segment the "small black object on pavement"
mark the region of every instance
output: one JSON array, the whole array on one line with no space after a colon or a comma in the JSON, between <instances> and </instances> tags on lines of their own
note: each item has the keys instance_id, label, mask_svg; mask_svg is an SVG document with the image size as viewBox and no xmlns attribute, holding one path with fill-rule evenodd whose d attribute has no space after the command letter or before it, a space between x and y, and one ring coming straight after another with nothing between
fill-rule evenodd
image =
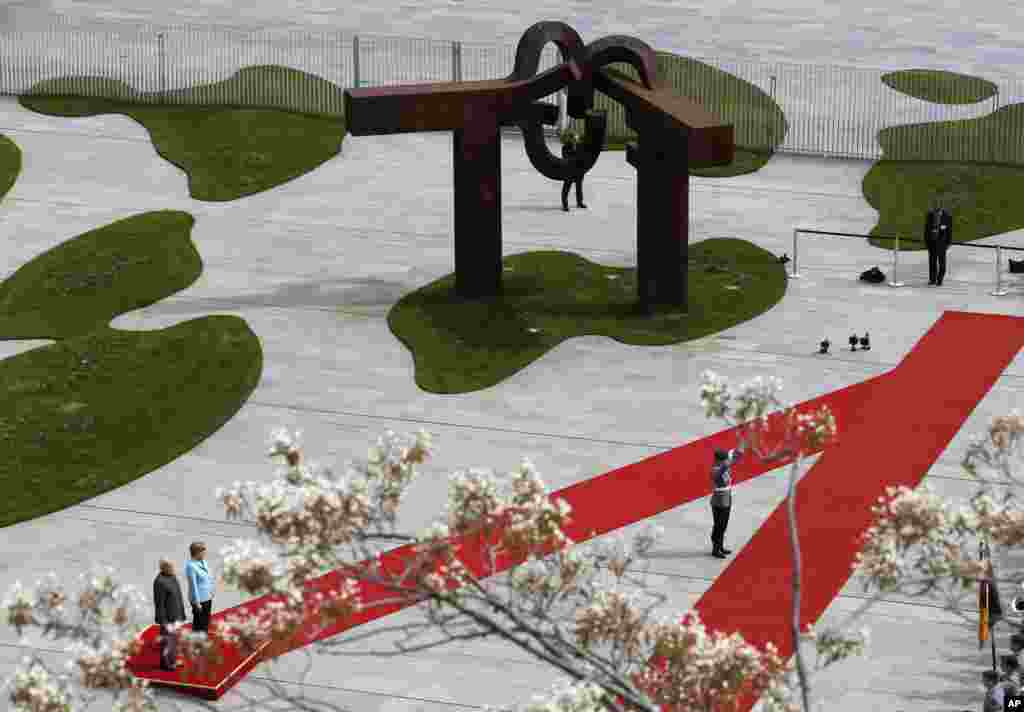
<instances>
[{"instance_id":1,"label":"small black object on pavement","mask_svg":"<svg viewBox=\"0 0 1024 712\"><path fill-rule=\"evenodd\" d=\"M786 253L782 253L784 254L782 256L778 258L778 262L782 264L785 264L791 261L791 260Z\"/></svg>"},{"instance_id":2,"label":"small black object on pavement","mask_svg":"<svg viewBox=\"0 0 1024 712\"><path fill-rule=\"evenodd\" d=\"M1012 634L1010 637L1010 648L1014 653L1018 653L1024 650L1024 633L1017 632Z\"/></svg>"},{"instance_id":3,"label":"small black object on pavement","mask_svg":"<svg viewBox=\"0 0 1024 712\"><path fill-rule=\"evenodd\" d=\"M876 266L861 274L859 279L869 283L878 284L885 281L885 274Z\"/></svg>"},{"instance_id":4,"label":"small black object on pavement","mask_svg":"<svg viewBox=\"0 0 1024 712\"><path fill-rule=\"evenodd\" d=\"M870 345L869 336L867 331L864 336L860 340L860 345L863 350L870 350Z\"/></svg>"},{"instance_id":5,"label":"small black object on pavement","mask_svg":"<svg viewBox=\"0 0 1024 712\"><path fill-rule=\"evenodd\" d=\"M827 338L820 342L820 347L819 354L827 354L830 346L830 343Z\"/></svg>"},{"instance_id":6,"label":"small black object on pavement","mask_svg":"<svg viewBox=\"0 0 1024 712\"><path fill-rule=\"evenodd\" d=\"M849 337L849 342L851 347L851 351L857 351L858 337L854 334Z\"/></svg>"}]
</instances>

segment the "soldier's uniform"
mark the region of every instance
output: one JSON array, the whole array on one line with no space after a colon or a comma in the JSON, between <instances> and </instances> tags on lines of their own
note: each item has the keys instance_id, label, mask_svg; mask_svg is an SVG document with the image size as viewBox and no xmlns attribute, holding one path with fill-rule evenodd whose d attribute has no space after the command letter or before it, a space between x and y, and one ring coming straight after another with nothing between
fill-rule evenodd
<instances>
[{"instance_id":1,"label":"soldier's uniform","mask_svg":"<svg viewBox=\"0 0 1024 712\"><path fill-rule=\"evenodd\" d=\"M713 527L711 537L713 548L712 555L718 558L724 558L732 551L724 548L724 537L730 514L732 502L731 489L732 485L731 466L742 457L742 450L736 449L725 451L716 449L714 462L711 469L712 491L711 500L711 506L713 518Z\"/></svg>"}]
</instances>

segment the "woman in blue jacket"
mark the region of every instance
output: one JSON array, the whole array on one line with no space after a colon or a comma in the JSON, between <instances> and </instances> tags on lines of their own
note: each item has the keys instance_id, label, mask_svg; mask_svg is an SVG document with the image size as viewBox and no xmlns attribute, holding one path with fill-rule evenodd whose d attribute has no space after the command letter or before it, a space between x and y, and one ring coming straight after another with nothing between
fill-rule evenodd
<instances>
[{"instance_id":1,"label":"woman in blue jacket","mask_svg":"<svg viewBox=\"0 0 1024 712\"><path fill-rule=\"evenodd\" d=\"M193 632L208 632L209 621L212 609L212 600L214 589L214 579L205 560L206 546L201 542L195 542L190 545L190 554L192 558L186 563L185 572L188 583L189 599L193 614Z\"/></svg>"}]
</instances>

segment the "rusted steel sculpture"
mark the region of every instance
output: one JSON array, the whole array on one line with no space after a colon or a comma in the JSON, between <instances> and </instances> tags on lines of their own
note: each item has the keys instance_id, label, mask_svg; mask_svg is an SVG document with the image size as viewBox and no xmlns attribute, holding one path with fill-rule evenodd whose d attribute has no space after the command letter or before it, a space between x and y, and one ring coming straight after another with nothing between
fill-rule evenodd
<instances>
[{"instance_id":1,"label":"rusted steel sculpture","mask_svg":"<svg viewBox=\"0 0 1024 712\"><path fill-rule=\"evenodd\" d=\"M516 125L523 132L525 149L532 165L544 176L559 181L580 176L594 166L605 140L606 124L604 113L592 110L595 88L625 106L628 126L638 133L638 142L628 146L627 161L637 169L637 255L638 301L645 309L657 304L687 306L688 184L689 165L711 166L731 163L734 153L734 130L691 100L677 96L659 82L655 51L638 39L616 34L585 45L575 30L563 22L540 22L527 29L517 45L514 69L506 79L420 84L345 90L344 107L347 131L356 136L444 130L453 132L454 212L456 293L464 299L500 295L502 274L500 126ZM545 143L542 125L558 122L558 108L538 100L564 88L568 95L567 114L586 122L585 143L577 159L564 159L552 154ZM537 75L542 48L553 41L560 51L562 64ZM619 62L629 63L639 74L640 83L604 66Z\"/></svg>"}]
</instances>

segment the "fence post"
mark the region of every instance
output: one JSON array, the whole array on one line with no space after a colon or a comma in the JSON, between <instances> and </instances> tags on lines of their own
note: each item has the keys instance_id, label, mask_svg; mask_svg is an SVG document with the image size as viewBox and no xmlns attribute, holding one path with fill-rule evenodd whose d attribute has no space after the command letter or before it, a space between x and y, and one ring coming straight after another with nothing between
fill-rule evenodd
<instances>
[{"instance_id":1,"label":"fence post","mask_svg":"<svg viewBox=\"0 0 1024 712\"><path fill-rule=\"evenodd\" d=\"M160 31L157 35L158 43L160 71L161 96L166 95L167 89L166 62L165 33Z\"/></svg>"},{"instance_id":2,"label":"fence post","mask_svg":"<svg viewBox=\"0 0 1024 712\"><path fill-rule=\"evenodd\" d=\"M794 229L793 234L793 248L794 256L793 254L791 274L788 276L792 279L797 279L801 277L797 270L797 249L798 229Z\"/></svg>"},{"instance_id":3,"label":"fence post","mask_svg":"<svg viewBox=\"0 0 1024 712\"><path fill-rule=\"evenodd\" d=\"M453 40L451 49L452 51L452 82L462 82L461 42Z\"/></svg>"},{"instance_id":4,"label":"fence post","mask_svg":"<svg viewBox=\"0 0 1024 712\"><path fill-rule=\"evenodd\" d=\"M360 80L359 47L359 35L353 35L353 59L354 81L354 87L358 89L361 85Z\"/></svg>"},{"instance_id":5,"label":"fence post","mask_svg":"<svg viewBox=\"0 0 1024 712\"><path fill-rule=\"evenodd\" d=\"M989 293L993 296L1003 296L1007 294L1007 290L1001 287L1001 247L996 245L996 260L995 264L996 280L995 289Z\"/></svg>"},{"instance_id":6,"label":"fence post","mask_svg":"<svg viewBox=\"0 0 1024 712\"><path fill-rule=\"evenodd\" d=\"M898 281L898 265L899 243L899 237L897 233L895 240L895 246L893 252L893 272L892 277L888 284L891 287L899 287L904 286L904 283Z\"/></svg>"}]
</instances>

